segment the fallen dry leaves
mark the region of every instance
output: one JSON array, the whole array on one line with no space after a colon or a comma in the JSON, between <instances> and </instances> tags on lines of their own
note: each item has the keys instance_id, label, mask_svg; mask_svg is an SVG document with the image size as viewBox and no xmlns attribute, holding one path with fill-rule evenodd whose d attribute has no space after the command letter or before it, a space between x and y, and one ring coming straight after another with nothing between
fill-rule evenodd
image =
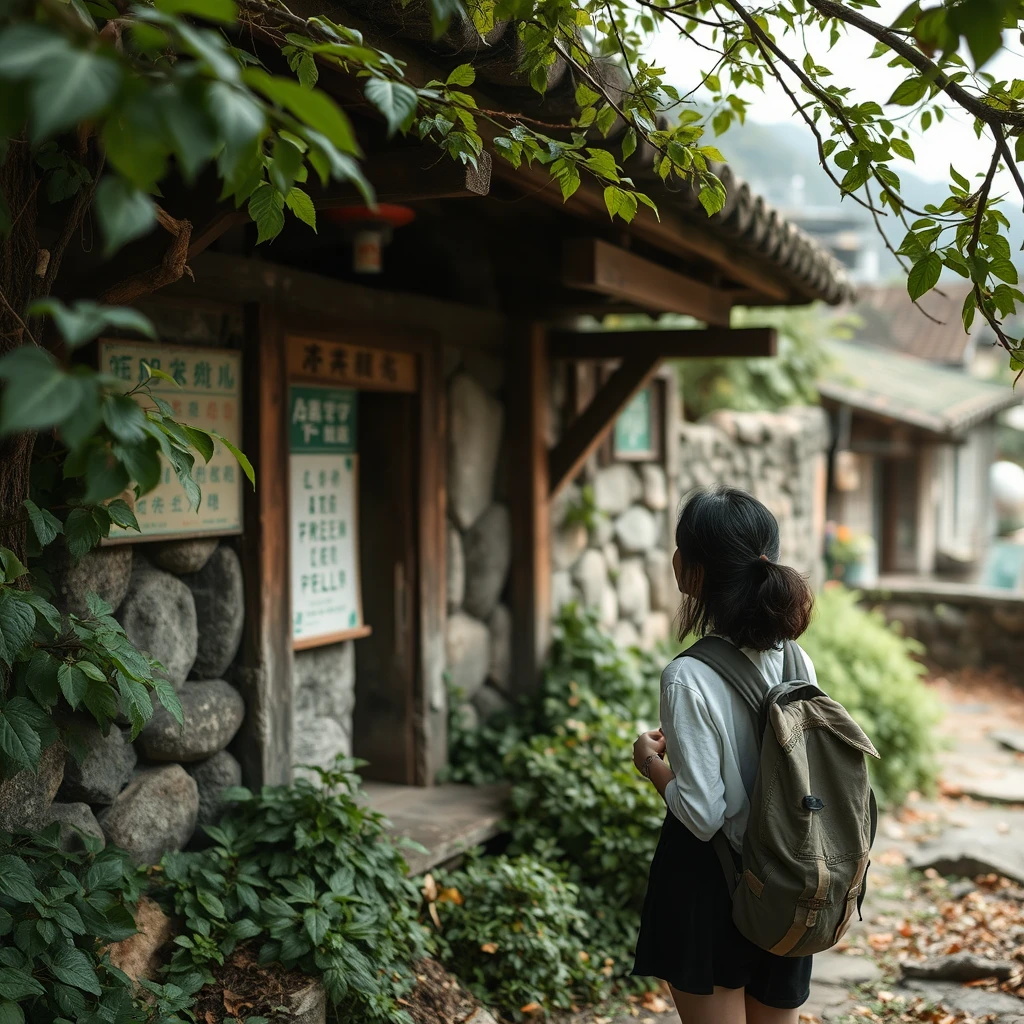
<instances>
[{"instance_id":1,"label":"fallen dry leaves","mask_svg":"<svg viewBox=\"0 0 1024 1024\"><path fill-rule=\"evenodd\" d=\"M976 880L976 888L954 899L943 881L932 887L935 913L914 919L906 919L892 932L869 934L868 941L873 949L890 953L899 962L918 961L965 952L988 959L1014 963L1017 968L1008 980L1002 983L993 978L972 982L972 986L994 991L999 989L1024 1000L1024 889L1004 878L989 874ZM950 1017L951 1022L960 1018Z\"/></svg>"},{"instance_id":2,"label":"fallen dry leaves","mask_svg":"<svg viewBox=\"0 0 1024 1024\"><path fill-rule=\"evenodd\" d=\"M920 998L908 1002L902 997L883 992L877 994L878 1002L884 1005L880 1013L867 1006L857 1006L851 1012L850 1017L889 1024L897 1022L908 1022L908 1024L984 1024L997 1020L997 1016L993 1014L978 1017L963 1013L951 1013L942 1006L935 1006ZM810 1017L811 1022L818 1018Z\"/></svg>"}]
</instances>

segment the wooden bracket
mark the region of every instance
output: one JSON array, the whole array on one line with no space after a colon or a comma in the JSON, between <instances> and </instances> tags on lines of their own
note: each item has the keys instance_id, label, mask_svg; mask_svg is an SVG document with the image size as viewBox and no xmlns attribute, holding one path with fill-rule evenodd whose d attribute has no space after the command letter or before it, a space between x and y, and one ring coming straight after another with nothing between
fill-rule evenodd
<instances>
[{"instance_id":1,"label":"wooden bracket","mask_svg":"<svg viewBox=\"0 0 1024 1024\"><path fill-rule=\"evenodd\" d=\"M574 360L597 359L614 359L640 355L657 356L668 359L703 358L743 358L776 356L777 350L777 331L768 327L745 328L712 327L707 329L685 330L597 331L579 332L559 330L549 332L549 358Z\"/></svg>"},{"instance_id":2,"label":"wooden bracket","mask_svg":"<svg viewBox=\"0 0 1024 1024\"><path fill-rule=\"evenodd\" d=\"M660 355L641 354L625 359L597 393L584 411L569 427L555 448L550 451L548 458L549 493L552 498L576 476L589 456L601 443L612 428L618 416L635 394L648 384L658 371L662 360Z\"/></svg>"},{"instance_id":3,"label":"wooden bracket","mask_svg":"<svg viewBox=\"0 0 1024 1024\"><path fill-rule=\"evenodd\" d=\"M572 240L566 243L563 253L562 284L568 288L593 292L629 302L640 308L658 313L669 312L690 315L709 324L728 327L730 311L734 301L733 293L709 285L601 240L591 238Z\"/></svg>"}]
</instances>

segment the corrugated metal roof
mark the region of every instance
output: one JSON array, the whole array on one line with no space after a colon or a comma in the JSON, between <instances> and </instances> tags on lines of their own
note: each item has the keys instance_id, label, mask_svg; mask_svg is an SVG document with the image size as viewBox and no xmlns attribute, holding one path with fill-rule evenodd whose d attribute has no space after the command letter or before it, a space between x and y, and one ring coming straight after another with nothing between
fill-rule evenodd
<instances>
[{"instance_id":1,"label":"corrugated metal roof","mask_svg":"<svg viewBox=\"0 0 1024 1024\"><path fill-rule=\"evenodd\" d=\"M510 24L500 23L482 37L468 18L456 17L440 39L433 38L428 5L422 0L346 0L341 4L327 0L294 0L290 8L306 17L321 14L343 23L346 12L373 26L374 43L386 49L389 40L400 39L423 51L431 62L442 68L471 60L477 72L477 85L504 110L564 127L579 112L575 100L576 83L566 61L558 60L548 69L546 93L543 97L530 88L527 78L518 72L523 52L517 31ZM823 300L833 305L853 300L855 292L844 267L829 251L758 196L724 164L712 168L725 185L729 196L723 210L708 219L697 199L696 191L686 182L663 183L653 168L653 150L642 144L624 166L624 171L664 209L669 208L690 222L716 233L754 260L766 264L793 289L795 302ZM601 59L594 62L594 72L611 95L623 94L628 86L625 74L613 60ZM604 142L595 138L595 145L605 145L618 155L626 125L618 119Z\"/></svg>"},{"instance_id":2,"label":"corrugated metal roof","mask_svg":"<svg viewBox=\"0 0 1024 1024\"><path fill-rule=\"evenodd\" d=\"M929 292L918 300L919 308L912 302L903 284L861 289L852 311L863 321L856 329L856 340L883 348L896 350L930 361L947 364L963 364L973 338L963 329L962 306L972 287L969 282L955 282L940 285L942 295L937 291ZM974 328L975 334L985 329L983 320L979 315Z\"/></svg>"},{"instance_id":3,"label":"corrugated metal roof","mask_svg":"<svg viewBox=\"0 0 1024 1024\"><path fill-rule=\"evenodd\" d=\"M962 371L944 367L907 355L851 343L827 342L825 348L833 358L833 363L818 382L819 393L824 397L877 417L891 419L945 437L957 437L972 426L990 418L1000 411L1024 401L1024 391L1014 391L1010 385L982 381Z\"/></svg>"}]
</instances>

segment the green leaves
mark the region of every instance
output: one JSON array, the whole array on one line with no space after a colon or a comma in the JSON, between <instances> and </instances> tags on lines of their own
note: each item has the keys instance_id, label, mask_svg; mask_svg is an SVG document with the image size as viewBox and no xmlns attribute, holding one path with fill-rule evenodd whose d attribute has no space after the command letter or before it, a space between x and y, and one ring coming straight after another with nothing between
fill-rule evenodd
<instances>
[{"instance_id":1,"label":"green leaves","mask_svg":"<svg viewBox=\"0 0 1024 1024\"><path fill-rule=\"evenodd\" d=\"M365 93L367 98L383 115L387 122L389 135L408 129L417 111L419 99L415 90L403 83L383 78L371 77L367 82Z\"/></svg>"},{"instance_id":2,"label":"green leaves","mask_svg":"<svg viewBox=\"0 0 1024 1024\"><path fill-rule=\"evenodd\" d=\"M233 24L237 19L237 9L233 0L155 0L156 8L169 14L176 15L190 15L210 21L215 21L225 24Z\"/></svg>"},{"instance_id":3,"label":"green leaves","mask_svg":"<svg viewBox=\"0 0 1024 1024\"><path fill-rule=\"evenodd\" d=\"M285 203L289 210L301 221L316 231L316 213L314 205L309 195L300 189L292 187L285 197Z\"/></svg>"},{"instance_id":4,"label":"green leaves","mask_svg":"<svg viewBox=\"0 0 1024 1024\"><path fill-rule=\"evenodd\" d=\"M154 202L146 193L132 186L120 177L108 174L99 182L94 199L94 206L104 239L104 252L108 257L129 242L149 233L156 225L156 208Z\"/></svg>"},{"instance_id":5,"label":"green leaves","mask_svg":"<svg viewBox=\"0 0 1024 1024\"><path fill-rule=\"evenodd\" d=\"M474 83L476 78L476 74L475 70L471 64L465 63L455 68L448 76L445 84L450 86L454 85L463 88L471 87Z\"/></svg>"},{"instance_id":6,"label":"green leaves","mask_svg":"<svg viewBox=\"0 0 1024 1024\"><path fill-rule=\"evenodd\" d=\"M9 777L21 770L33 771L37 768L42 749L42 734L55 731L46 714L32 701L24 697L13 697L0 708L0 762L5 767L4 775ZM17 879L11 879L7 887L0 879L0 892L15 895L10 889L18 885Z\"/></svg>"},{"instance_id":7,"label":"green leaves","mask_svg":"<svg viewBox=\"0 0 1024 1024\"><path fill-rule=\"evenodd\" d=\"M0 397L0 435L26 430L40 429L58 422L74 413L82 397L82 391L76 380L63 372L49 353L32 345L23 345L0 359L0 378L9 383Z\"/></svg>"},{"instance_id":8,"label":"green leaves","mask_svg":"<svg viewBox=\"0 0 1024 1024\"><path fill-rule=\"evenodd\" d=\"M53 974L59 981L96 996L101 995L101 989L93 965L82 951L72 946L63 946L52 956L50 968Z\"/></svg>"},{"instance_id":9,"label":"green leaves","mask_svg":"<svg viewBox=\"0 0 1024 1024\"><path fill-rule=\"evenodd\" d=\"M45 547L51 543L57 535L63 532L63 525L50 511L41 509L29 499L25 499L22 504L26 509L34 532L41 548Z\"/></svg>"},{"instance_id":10,"label":"green leaves","mask_svg":"<svg viewBox=\"0 0 1024 1024\"><path fill-rule=\"evenodd\" d=\"M34 142L53 136L99 114L108 107L121 85L122 73L120 65L115 60L82 50L59 55L37 68L30 94L32 116L30 121Z\"/></svg>"},{"instance_id":11,"label":"green leaves","mask_svg":"<svg viewBox=\"0 0 1024 1024\"><path fill-rule=\"evenodd\" d=\"M76 348L94 339L108 328L135 332L155 340L156 332L150 320L136 309L120 306L103 306L89 300L79 300L69 307L59 300L53 298L35 302L28 310L30 316L47 315L51 317L65 342L70 348Z\"/></svg>"},{"instance_id":12,"label":"green leaves","mask_svg":"<svg viewBox=\"0 0 1024 1024\"><path fill-rule=\"evenodd\" d=\"M0 996L8 1000L20 1000L43 994L43 988L28 972L8 967L0 967ZM14 857L3 857L0 861L15 861ZM0 889L4 888L0 884Z\"/></svg>"},{"instance_id":13,"label":"green leaves","mask_svg":"<svg viewBox=\"0 0 1024 1024\"><path fill-rule=\"evenodd\" d=\"M361 155L349 119L333 100L324 92L306 89L301 84L290 79L271 75L261 69L251 68L244 71L243 78L248 84L323 136L343 153Z\"/></svg>"},{"instance_id":14,"label":"green leaves","mask_svg":"<svg viewBox=\"0 0 1024 1024\"><path fill-rule=\"evenodd\" d=\"M915 263L908 276L907 289L911 299L915 301L937 284L942 270L942 260L935 251L929 253Z\"/></svg>"},{"instance_id":15,"label":"green leaves","mask_svg":"<svg viewBox=\"0 0 1024 1024\"><path fill-rule=\"evenodd\" d=\"M19 592L4 586L0 591L0 664L10 666L21 649L29 640L35 625L35 612L25 601Z\"/></svg>"},{"instance_id":16,"label":"green leaves","mask_svg":"<svg viewBox=\"0 0 1024 1024\"><path fill-rule=\"evenodd\" d=\"M248 212L257 225L258 233L257 244L275 238L284 227L284 197L277 189L264 182L256 190L248 202Z\"/></svg>"},{"instance_id":17,"label":"green leaves","mask_svg":"<svg viewBox=\"0 0 1024 1024\"><path fill-rule=\"evenodd\" d=\"M58 684L65 699L72 710L76 710L83 700L89 688L89 678L78 665L63 663L59 667L57 673Z\"/></svg>"},{"instance_id":18,"label":"green leaves","mask_svg":"<svg viewBox=\"0 0 1024 1024\"><path fill-rule=\"evenodd\" d=\"M907 79L898 86L888 100L889 103L902 106L913 106L920 102L929 93L929 84L922 76L914 76Z\"/></svg>"}]
</instances>

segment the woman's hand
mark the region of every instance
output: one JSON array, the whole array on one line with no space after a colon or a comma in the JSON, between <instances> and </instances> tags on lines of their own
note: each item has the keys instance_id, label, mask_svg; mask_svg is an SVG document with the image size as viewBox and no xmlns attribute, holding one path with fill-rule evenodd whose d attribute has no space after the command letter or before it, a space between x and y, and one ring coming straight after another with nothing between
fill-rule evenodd
<instances>
[{"instance_id":1,"label":"woman's hand","mask_svg":"<svg viewBox=\"0 0 1024 1024\"><path fill-rule=\"evenodd\" d=\"M633 750L633 762L638 770L642 770L643 764L651 754L663 759L666 747L665 737L660 729L643 733L636 739Z\"/></svg>"}]
</instances>

